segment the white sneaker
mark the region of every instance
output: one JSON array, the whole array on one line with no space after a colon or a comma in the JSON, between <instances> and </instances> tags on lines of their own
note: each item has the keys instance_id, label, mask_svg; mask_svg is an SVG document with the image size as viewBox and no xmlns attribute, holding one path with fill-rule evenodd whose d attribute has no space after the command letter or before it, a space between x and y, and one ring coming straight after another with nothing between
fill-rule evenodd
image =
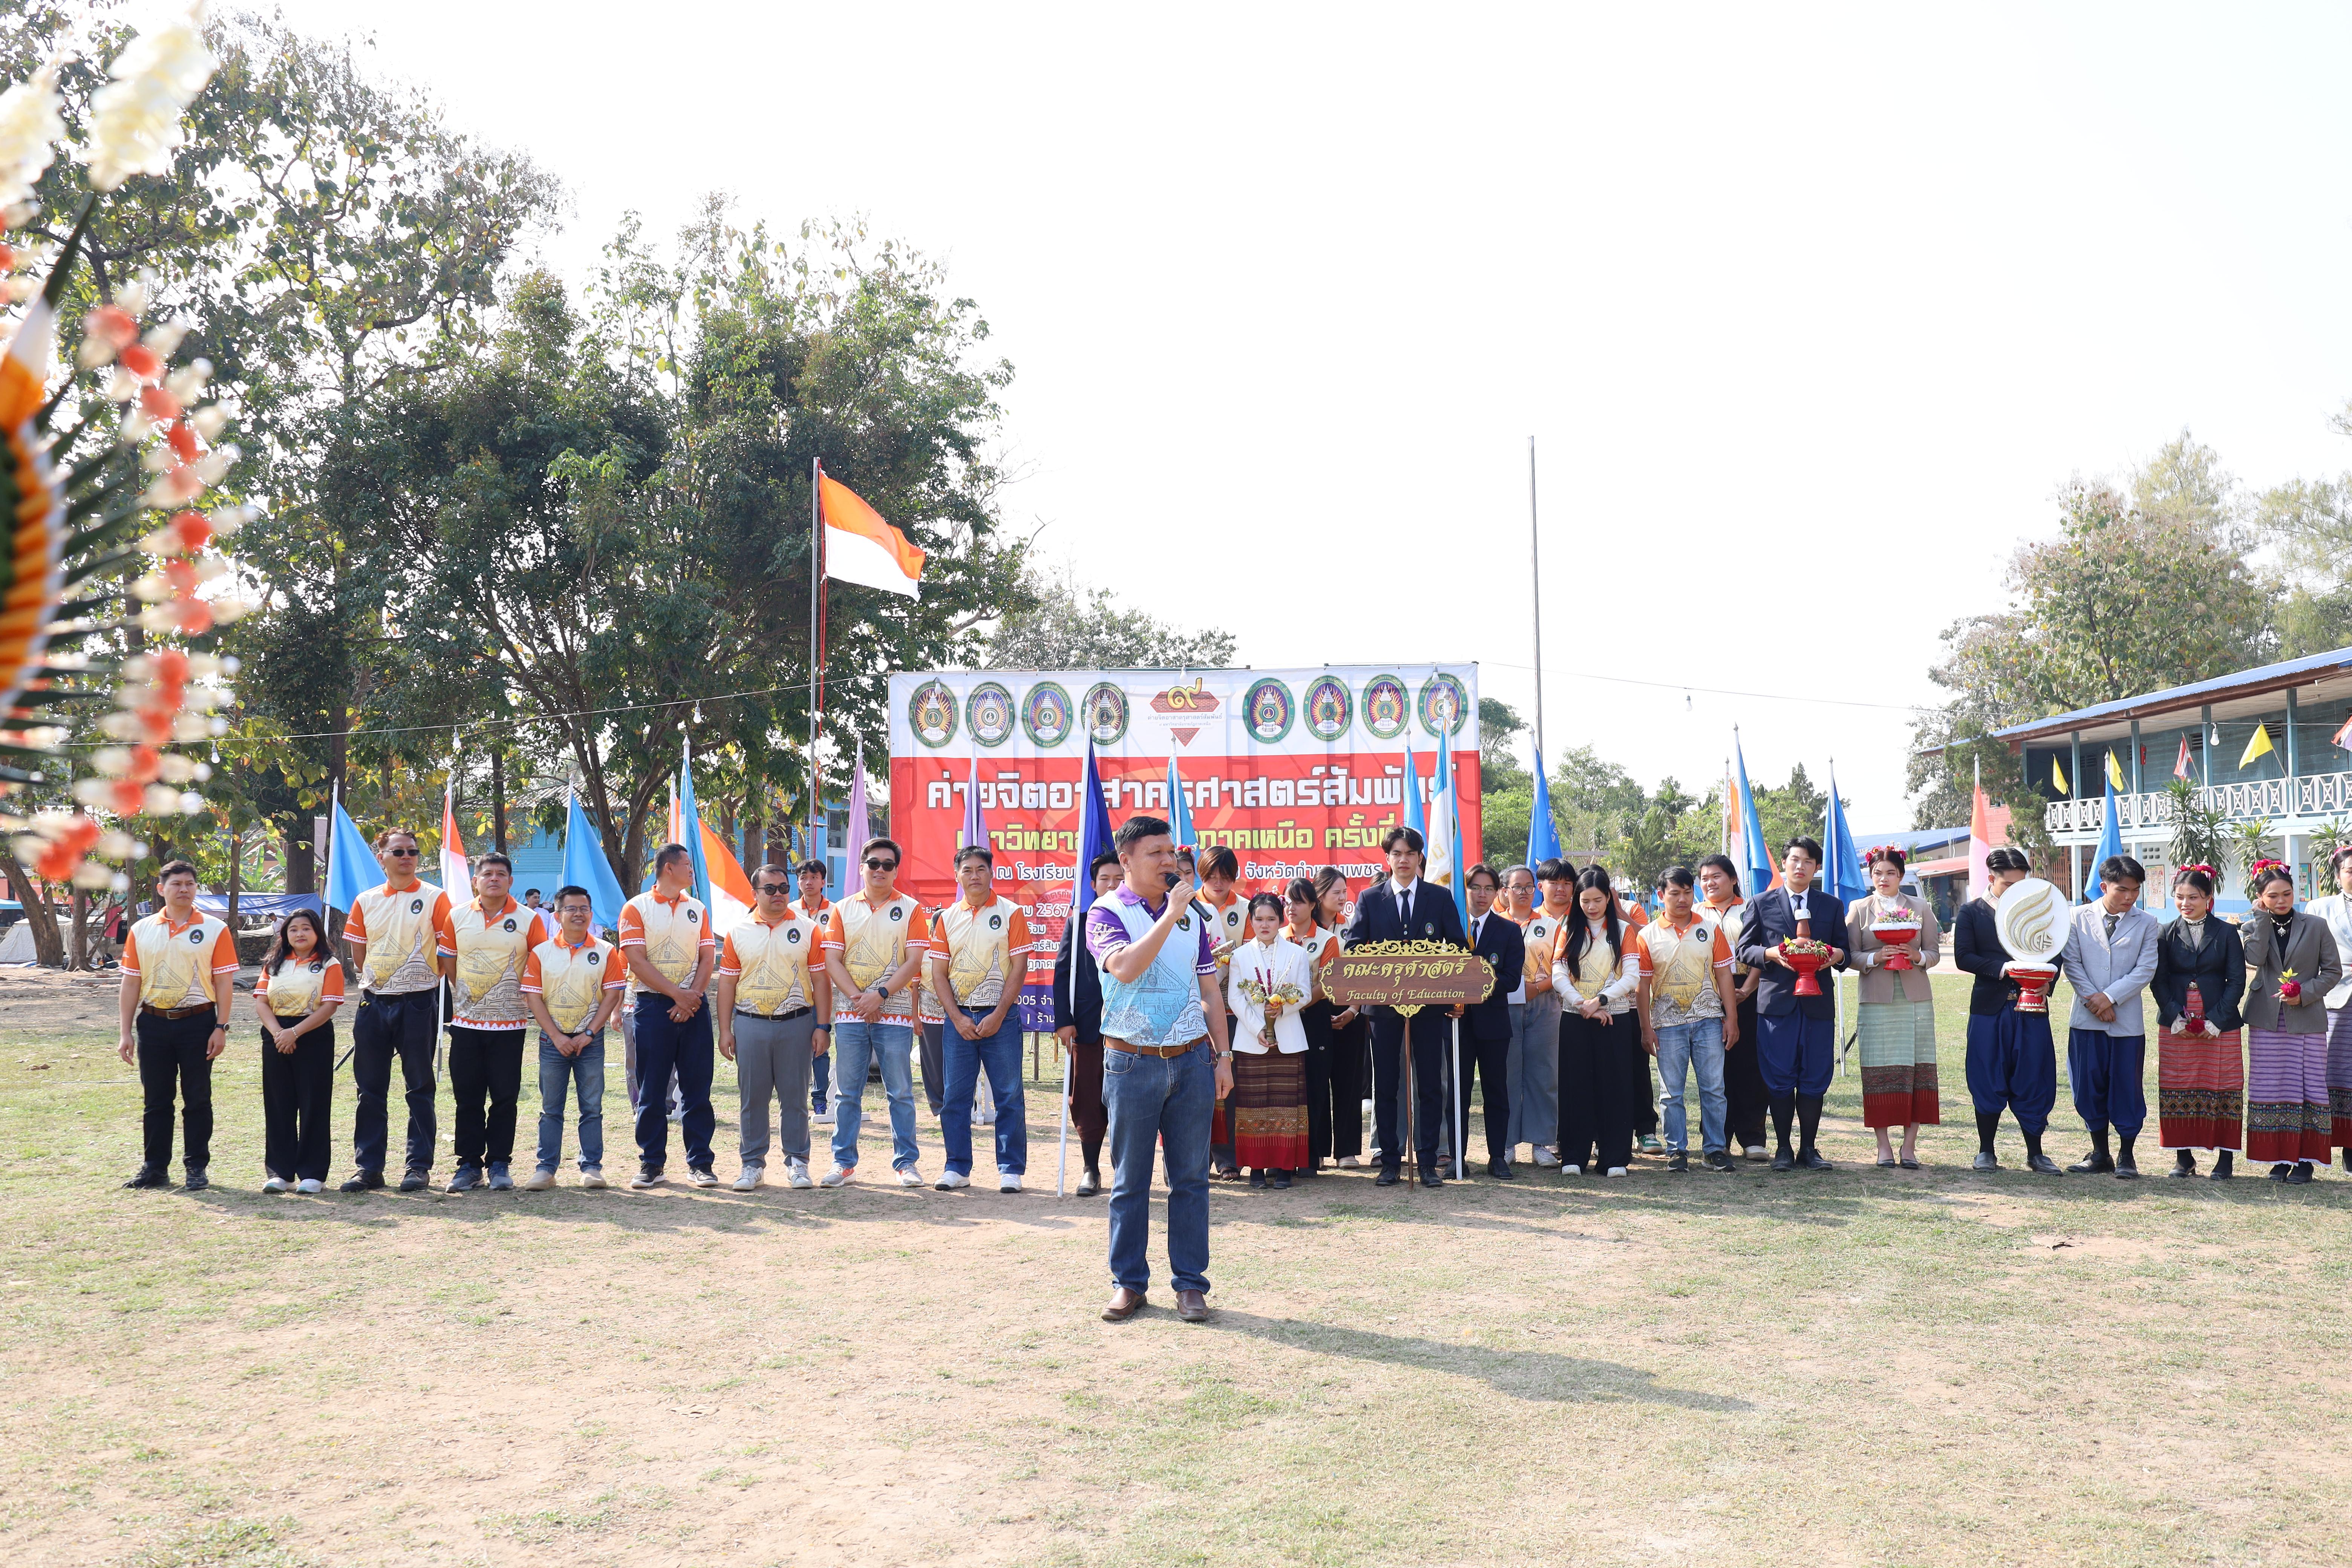
<instances>
[{"instance_id":1,"label":"white sneaker","mask_svg":"<svg viewBox=\"0 0 2352 1568\"><path fill-rule=\"evenodd\" d=\"M836 1164L818 1184L828 1189L844 1187L855 1179L855 1167L844 1167Z\"/></svg>"},{"instance_id":2,"label":"white sneaker","mask_svg":"<svg viewBox=\"0 0 2352 1568\"><path fill-rule=\"evenodd\" d=\"M918 1168L910 1165L896 1172L900 1186L909 1188L918 1188L926 1184Z\"/></svg>"},{"instance_id":3,"label":"white sneaker","mask_svg":"<svg viewBox=\"0 0 2352 1568\"><path fill-rule=\"evenodd\" d=\"M631 1178L628 1184L631 1190L649 1190L663 1184L667 1177L661 1173L648 1173L642 1170L638 1174Z\"/></svg>"},{"instance_id":4,"label":"white sneaker","mask_svg":"<svg viewBox=\"0 0 2352 1568\"><path fill-rule=\"evenodd\" d=\"M787 1163L787 1184L793 1189L805 1190L811 1188L814 1184L809 1173L805 1160L791 1159Z\"/></svg>"},{"instance_id":5,"label":"white sneaker","mask_svg":"<svg viewBox=\"0 0 2352 1568\"><path fill-rule=\"evenodd\" d=\"M1538 1145L1534 1148L1533 1163L1539 1168L1559 1167L1561 1163L1557 1155L1546 1147Z\"/></svg>"},{"instance_id":6,"label":"white sneaker","mask_svg":"<svg viewBox=\"0 0 2352 1568\"><path fill-rule=\"evenodd\" d=\"M607 1187L608 1184L600 1168L592 1168L582 1171L581 1184L583 1188L603 1189Z\"/></svg>"},{"instance_id":7,"label":"white sneaker","mask_svg":"<svg viewBox=\"0 0 2352 1568\"><path fill-rule=\"evenodd\" d=\"M314 1195L322 1192L322 1184L319 1179L304 1178L296 1184L296 1192L304 1195Z\"/></svg>"},{"instance_id":8,"label":"white sneaker","mask_svg":"<svg viewBox=\"0 0 2352 1568\"><path fill-rule=\"evenodd\" d=\"M1583 1173L1581 1166L1578 1164L1563 1164L1560 1168L1565 1175L1580 1176Z\"/></svg>"},{"instance_id":9,"label":"white sneaker","mask_svg":"<svg viewBox=\"0 0 2352 1568\"><path fill-rule=\"evenodd\" d=\"M761 1186L763 1177L763 1168L757 1165L745 1165L732 1185L732 1190L740 1193L748 1193Z\"/></svg>"},{"instance_id":10,"label":"white sneaker","mask_svg":"<svg viewBox=\"0 0 2352 1568\"><path fill-rule=\"evenodd\" d=\"M950 1191L966 1188L971 1184L969 1175L948 1169L934 1184L936 1190Z\"/></svg>"},{"instance_id":11,"label":"white sneaker","mask_svg":"<svg viewBox=\"0 0 2352 1568\"><path fill-rule=\"evenodd\" d=\"M1609 1177L1625 1177L1628 1173L1627 1168L1622 1166L1609 1167L1606 1173Z\"/></svg>"},{"instance_id":12,"label":"white sneaker","mask_svg":"<svg viewBox=\"0 0 2352 1568\"><path fill-rule=\"evenodd\" d=\"M1019 1173L1000 1173L1000 1181L999 1189L1001 1193L1017 1193L1023 1190L1022 1177Z\"/></svg>"},{"instance_id":13,"label":"white sneaker","mask_svg":"<svg viewBox=\"0 0 2352 1568\"><path fill-rule=\"evenodd\" d=\"M263 1189L267 1193L282 1194L289 1191L289 1184L284 1179L272 1174L265 1182Z\"/></svg>"},{"instance_id":14,"label":"white sneaker","mask_svg":"<svg viewBox=\"0 0 2352 1568\"><path fill-rule=\"evenodd\" d=\"M555 1174L552 1171L537 1170L521 1185L522 1190L533 1192L550 1190L557 1184Z\"/></svg>"}]
</instances>

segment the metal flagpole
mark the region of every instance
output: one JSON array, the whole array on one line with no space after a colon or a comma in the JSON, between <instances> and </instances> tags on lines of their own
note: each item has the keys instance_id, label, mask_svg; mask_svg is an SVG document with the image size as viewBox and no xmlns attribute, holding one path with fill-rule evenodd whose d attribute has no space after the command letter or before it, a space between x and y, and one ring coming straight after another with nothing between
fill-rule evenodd
<instances>
[{"instance_id":1,"label":"metal flagpole","mask_svg":"<svg viewBox=\"0 0 2352 1568\"><path fill-rule=\"evenodd\" d=\"M811 850L814 854L814 831L822 814L822 792L817 753L819 725L820 600L824 591L823 538L820 485L822 475L821 459L813 455L811 488L812 543L810 559L812 578L808 636L811 676L807 697L810 708L808 759L810 769L810 815L808 819Z\"/></svg>"},{"instance_id":2,"label":"metal flagpole","mask_svg":"<svg viewBox=\"0 0 2352 1568\"><path fill-rule=\"evenodd\" d=\"M331 921L333 912L325 894L331 891L331 875L335 848L334 823L340 809L340 778L331 782L331 808L328 819L327 849L327 866L320 868L319 884L322 890L320 900L325 920L322 924ZM356 1050L355 1031L351 1042L334 1066L333 1072L339 1073ZM343 955L339 945L331 951L340 964Z\"/></svg>"},{"instance_id":3,"label":"metal flagpole","mask_svg":"<svg viewBox=\"0 0 2352 1568\"><path fill-rule=\"evenodd\" d=\"M1540 759L1544 749L1542 677L1540 634L1539 537L1538 526L1536 451L1535 437L1529 437L1530 556L1531 569L1530 579L1533 605L1533 630L1535 677L1535 702L1534 723L1536 753Z\"/></svg>"},{"instance_id":4,"label":"metal flagpole","mask_svg":"<svg viewBox=\"0 0 2352 1568\"><path fill-rule=\"evenodd\" d=\"M1060 1096L1060 1123L1056 1178L1056 1198L1066 1195L1066 1164L1070 1119L1070 1079L1072 1050L1070 1043L1061 1041L1057 1032L1055 1037L1062 1050L1062 1076ZM1075 936L1073 939L1068 988L1064 1005L1075 1020L1075 975L1079 955Z\"/></svg>"},{"instance_id":5,"label":"metal flagpole","mask_svg":"<svg viewBox=\"0 0 2352 1568\"><path fill-rule=\"evenodd\" d=\"M1452 1076L1455 1128L1454 1142L1454 1175L1455 1180L1466 1180L1466 1114L1463 1088L1464 1066L1459 1051L1459 1017L1451 1020L1453 1059Z\"/></svg>"}]
</instances>

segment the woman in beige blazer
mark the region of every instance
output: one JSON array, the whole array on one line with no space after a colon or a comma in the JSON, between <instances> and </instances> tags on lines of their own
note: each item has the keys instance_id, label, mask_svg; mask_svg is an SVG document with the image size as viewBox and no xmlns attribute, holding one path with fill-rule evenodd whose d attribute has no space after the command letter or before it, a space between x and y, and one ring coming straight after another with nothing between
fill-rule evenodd
<instances>
[{"instance_id":1,"label":"woman in beige blazer","mask_svg":"<svg viewBox=\"0 0 2352 1568\"><path fill-rule=\"evenodd\" d=\"M1902 850L1885 845L1868 851L1865 858L1874 890L1849 907L1845 946L1859 974L1858 1025L1864 1123L1876 1132L1881 1167L1919 1168L1915 1147L1920 1125L1940 1123L1936 1057L1933 995L1928 973L1940 958L1940 931L1932 909L1924 900L1899 891L1906 859ZM1917 934L1888 943L1873 932L1872 926L1906 914L1917 923ZM1897 1126L1903 1130L1899 1155L1889 1134ZM1899 952L1912 967L1888 967Z\"/></svg>"}]
</instances>

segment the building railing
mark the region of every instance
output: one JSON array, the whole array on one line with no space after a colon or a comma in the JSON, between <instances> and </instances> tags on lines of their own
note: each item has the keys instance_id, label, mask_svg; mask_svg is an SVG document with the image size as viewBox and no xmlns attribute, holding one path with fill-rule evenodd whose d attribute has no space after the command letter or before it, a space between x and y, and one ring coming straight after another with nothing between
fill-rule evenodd
<instances>
[{"instance_id":1,"label":"building railing","mask_svg":"<svg viewBox=\"0 0 2352 1568\"><path fill-rule=\"evenodd\" d=\"M2215 784L2198 789L2196 798L2231 819L2274 819L2284 817L2331 817L2352 813L2352 772ZM2124 831L2170 826L2174 800L2168 790L2116 795L2119 826ZM2096 833L2105 828L2105 801L2103 796L2050 803L2045 809L2045 827L2053 834L2072 832Z\"/></svg>"}]
</instances>

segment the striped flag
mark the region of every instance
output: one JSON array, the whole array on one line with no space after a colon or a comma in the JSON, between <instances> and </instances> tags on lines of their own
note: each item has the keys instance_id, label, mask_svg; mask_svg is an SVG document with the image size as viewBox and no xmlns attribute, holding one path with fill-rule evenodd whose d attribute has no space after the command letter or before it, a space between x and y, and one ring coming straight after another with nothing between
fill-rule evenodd
<instances>
[{"instance_id":1,"label":"striped flag","mask_svg":"<svg viewBox=\"0 0 2352 1568\"><path fill-rule=\"evenodd\" d=\"M824 526L824 576L915 598L927 555L853 492L824 473L818 465L819 506Z\"/></svg>"},{"instance_id":2,"label":"striped flag","mask_svg":"<svg viewBox=\"0 0 2352 1568\"><path fill-rule=\"evenodd\" d=\"M444 889L454 906L469 901L471 897L469 865L454 815L453 785L445 784L444 815L441 828L440 866Z\"/></svg>"},{"instance_id":3,"label":"striped flag","mask_svg":"<svg viewBox=\"0 0 2352 1568\"><path fill-rule=\"evenodd\" d=\"M2180 738L2173 776L2178 779L2193 780L2195 776L2186 732ZM2347 720L2347 725L2352 725L2352 720Z\"/></svg>"}]
</instances>

